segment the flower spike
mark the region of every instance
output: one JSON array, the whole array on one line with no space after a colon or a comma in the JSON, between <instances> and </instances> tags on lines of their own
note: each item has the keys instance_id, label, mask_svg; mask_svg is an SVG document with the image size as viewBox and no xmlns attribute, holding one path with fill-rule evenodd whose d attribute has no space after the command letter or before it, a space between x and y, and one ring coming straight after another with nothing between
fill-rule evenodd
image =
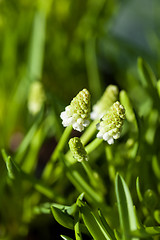
<instances>
[{"instance_id":1,"label":"flower spike","mask_svg":"<svg viewBox=\"0 0 160 240\"><path fill-rule=\"evenodd\" d=\"M75 159L80 162L85 161L89 160L88 159L87 152L86 152L84 147L80 139L81 138L75 137L73 139L72 137L69 141L69 146L72 154Z\"/></svg>"},{"instance_id":2,"label":"flower spike","mask_svg":"<svg viewBox=\"0 0 160 240\"><path fill-rule=\"evenodd\" d=\"M125 118L125 110L123 106L117 101L110 107L111 108L107 111L106 115L103 116L100 122L100 123L97 124L97 128L99 131L97 135L97 138L103 139L109 143L107 144L112 144L114 143L114 139L118 139L120 136L121 129L123 122Z\"/></svg>"},{"instance_id":3,"label":"flower spike","mask_svg":"<svg viewBox=\"0 0 160 240\"><path fill-rule=\"evenodd\" d=\"M89 125L90 121L89 122L90 110L90 94L87 89L83 89L83 90L79 92L75 98L74 97L70 104L70 105L66 107L64 112L62 112L60 116L63 121L62 122L63 126L66 127L70 125L72 125L74 130L80 131L80 132L84 130L84 127L86 127Z\"/></svg>"},{"instance_id":4,"label":"flower spike","mask_svg":"<svg viewBox=\"0 0 160 240\"><path fill-rule=\"evenodd\" d=\"M28 107L29 111L32 115L36 115L41 109L42 106L46 99L45 93L43 87L42 83L40 81L36 81L31 84L29 93L28 98Z\"/></svg>"},{"instance_id":5,"label":"flower spike","mask_svg":"<svg viewBox=\"0 0 160 240\"><path fill-rule=\"evenodd\" d=\"M119 94L118 87L114 85L109 85L106 89L103 95L100 99L93 107L93 111L91 113L91 119L93 120L102 118L107 111L118 98L118 92Z\"/></svg>"}]
</instances>

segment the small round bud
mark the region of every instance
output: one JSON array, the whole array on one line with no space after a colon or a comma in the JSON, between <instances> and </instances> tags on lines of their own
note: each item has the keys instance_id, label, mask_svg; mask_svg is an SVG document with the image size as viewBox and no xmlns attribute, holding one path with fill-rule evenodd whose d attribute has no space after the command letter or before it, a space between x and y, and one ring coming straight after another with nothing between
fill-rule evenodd
<instances>
[{"instance_id":1,"label":"small round bud","mask_svg":"<svg viewBox=\"0 0 160 240\"><path fill-rule=\"evenodd\" d=\"M69 146L72 154L75 159L80 162L85 161L89 160L88 159L87 152L86 152L84 147L80 139L81 138L75 137L73 139L72 137L69 141Z\"/></svg>"},{"instance_id":2,"label":"small round bud","mask_svg":"<svg viewBox=\"0 0 160 240\"><path fill-rule=\"evenodd\" d=\"M156 205L157 205L157 201L158 201L156 193L152 190L150 189L149 189L145 192L144 197L144 201L147 208L151 210L155 209Z\"/></svg>"}]
</instances>

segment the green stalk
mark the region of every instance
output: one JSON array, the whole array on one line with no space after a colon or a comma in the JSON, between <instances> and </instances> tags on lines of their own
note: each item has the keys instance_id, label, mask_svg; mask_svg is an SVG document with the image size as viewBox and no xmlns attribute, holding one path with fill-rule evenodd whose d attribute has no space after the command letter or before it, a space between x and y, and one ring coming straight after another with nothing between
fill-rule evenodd
<instances>
[{"instance_id":1,"label":"green stalk","mask_svg":"<svg viewBox=\"0 0 160 240\"><path fill-rule=\"evenodd\" d=\"M67 126L69 127L66 127L56 147L49 161L44 169L42 176L43 179L45 180L49 179L49 178L51 175L53 168L53 164L58 158L59 154L63 149L68 142L68 139L72 130L72 126Z\"/></svg>"},{"instance_id":2,"label":"green stalk","mask_svg":"<svg viewBox=\"0 0 160 240\"><path fill-rule=\"evenodd\" d=\"M83 161L81 162L83 167L86 172L91 184L92 184L92 186L97 188L98 184L97 179L95 177L94 172L91 168L87 161Z\"/></svg>"},{"instance_id":3,"label":"green stalk","mask_svg":"<svg viewBox=\"0 0 160 240\"><path fill-rule=\"evenodd\" d=\"M95 139L85 147L85 149L87 153L88 154L89 154L97 148L103 141L103 139L95 138L97 139Z\"/></svg>"},{"instance_id":4,"label":"green stalk","mask_svg":"<svg viewBox=\"0 0 160 240\"><path fill-rule=\"evenodd\" d=\"M98 120L94 120L86 130L81 137L82 138L80 138L84 146L85 145L90 141L90 140L95 133L97 129L96 128L96 124L100 121Z\"/></svg>"}]
</instances>

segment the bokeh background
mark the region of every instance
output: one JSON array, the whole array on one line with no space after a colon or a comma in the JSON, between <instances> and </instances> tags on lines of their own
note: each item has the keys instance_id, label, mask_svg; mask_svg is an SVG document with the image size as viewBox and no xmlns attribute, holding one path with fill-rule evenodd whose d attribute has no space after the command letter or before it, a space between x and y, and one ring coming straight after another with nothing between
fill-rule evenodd
<instances>
[{"instance_id":1,"label":"bokeh background","mask_svg":"<svg viewBox=\"0 0 160 240\"><path fill-rule=\"evenodd\" d=\"M51 131L38 147L36 153L38 158L42 159L43 164L48 159L63 131L63 128L59 119L59 114L77 93L85 87L90 91L92 98L92 105L96 102L109 84L114 84L118 85L119 89L125 89L128 93L132 101L134 106L138 108L140 102L144 102L139 112L147 111L144 105L148 105L146 93L141 86L137 69L137 60L139 56L143 58L150 64L158 79L160 75L160 4L159 0L120 0L37 0L0 0L0 117L0 147L6 149L9 153L14 154L22 140L36 119L29 111L27 103L31 84L36 81L40 81L43 86L46 97L46 110L52 113L52 118ZM39 227L33 227L26 239L51 239L46 230L44 236L41 232ZM3 171L2 158L1 160L1 174ZM36 225L35 221L32 225ZM42 225L38 222L38 226Z\"/></svg>"}]
</instances>

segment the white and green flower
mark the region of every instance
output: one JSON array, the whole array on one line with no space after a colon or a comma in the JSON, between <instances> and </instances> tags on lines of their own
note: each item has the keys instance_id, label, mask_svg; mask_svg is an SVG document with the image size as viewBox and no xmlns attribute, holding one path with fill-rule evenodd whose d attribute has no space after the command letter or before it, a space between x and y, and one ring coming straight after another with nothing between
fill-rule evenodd
<instances>
[{"instance_id":1,"label":"white and green flower","mask_svg":"<svg viewBox=\"0 0 160 240\"><path fill-rule=\"evenodd\" d=\"M62 122L63 126L66 127L72 125L74 130L80 131L80 132L84 130L84 128L88 126L90 122L89 120L90 114L90 94L87 89L83 89L83 90L79 92L75 98L74 97L70 104L70 105L65 108L65 111L62 112L60 116L63 121Z\"/></svg>"},{"instance_id":2,"label":"white and green flower","mask_svg":"<svg viewBox=\"0 0 160 240\"><path fill-rule=\"evenodd\" d=\"M97 124L97 128L99 131L97 135L97 138L103 139L109 143L107 144L113 144L115 139L117 139L120 137L121 129L123 122L125 118L125 110L123 106L117 101L110 107L110 108L107 112L102 118L100 122L100 123Z\"/></svg>"},{"instance_id":3,"label":"white and green flower","mask_svg":"<svg viewBox=\"0 0 160 240\"><path fill-rule=\"evenodd\" d=\"M103 95L100 99L93 107L93 111L91 113L91 119L94 120L102 118L106 113L107 111L118 98L118 92L119 94L118 87L114 85L109 85L106 89Z\"/></svg>"}]
</instances>

